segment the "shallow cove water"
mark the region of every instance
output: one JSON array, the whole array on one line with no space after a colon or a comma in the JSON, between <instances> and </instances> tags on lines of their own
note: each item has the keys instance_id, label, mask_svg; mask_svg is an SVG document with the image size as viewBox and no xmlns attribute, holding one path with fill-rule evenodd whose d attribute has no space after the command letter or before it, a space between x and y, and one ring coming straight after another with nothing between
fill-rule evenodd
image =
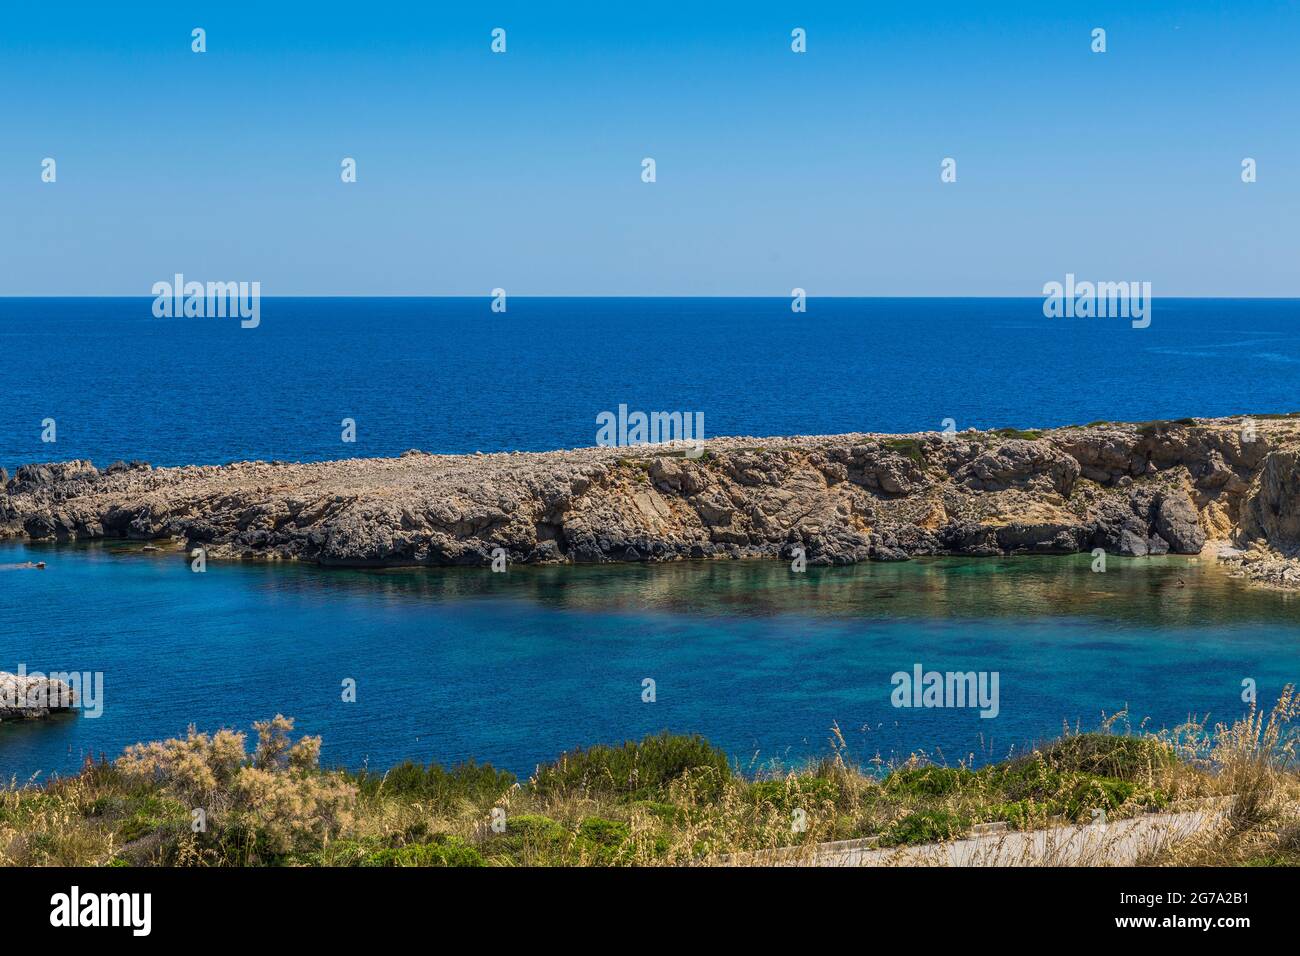
<instances>
[{"instance_id":1,"label":"shallow cove water","mask_svg":"<svg viewBox=\"0 0 1300 956\"><path fill-rule=\"evenodd\" d=\"M780 561L527 568L351 571L282 564L211 564L197 575L178 552L143 552L137 544L32 545L0 542L0 566L44 559L48 568L0 570L0 670L103 672L103 714L0 725L0 774L20 778L75 770L87 754L115 756L129 743L222 726L242 727L278 712L297 718L299 730L324 736L324 763L383 768L407 758L448 763L473 757L524 775L569 747L638 737L662 729L705 734L746 768L795 763L827 752L833 724L839 726L854 757L895 759L920 750L947 761L1000 759L1020 747L1128 707L1133 725L1172 726L1195 714L1227 721L1243 713L1242 680L1254 679L1264 704L1300 675L1300 596L1248 589L1204 559L1108 559L1106 574L1091 573L1091 556L927 560L792 572ZM999 672L999 715L983 720L975 708L917 709L891 706L891 675L920 663L926 670ZM346 678L357 681L356 703L341 700ZM656 701L642 702L644 678L655 680Z\"/></svg>"}]
</instances>

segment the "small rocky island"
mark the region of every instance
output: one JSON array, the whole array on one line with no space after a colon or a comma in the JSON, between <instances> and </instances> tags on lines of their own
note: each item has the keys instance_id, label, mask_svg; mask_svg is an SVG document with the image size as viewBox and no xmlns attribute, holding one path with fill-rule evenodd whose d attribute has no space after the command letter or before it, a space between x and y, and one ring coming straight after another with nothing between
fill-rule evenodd
<instances>
[{"instance_id":1,"label":"small rocky island","mask_svg":"<svg viewBox=\"0 0 1300 956\"><path fill-rule=\"evenodd\" d=\"M901 560L923 555L1060 554L1098 549L1126 556L1211 553L1251 579L1279 586L1300 586L1300 414L1073 426L1041 431L998 430L902 435L866 434L781 438L717 438L690 449L662 445L459 456L407 452L399 458L302 463L260 462L166 468L118 462L101 471L87 461L26 465L10 478L0 469L0 535L42 540L112 538L171 541L179 548L203 547L212 559L275 559L354 567L488 565L499 547L511 562L614 562L791 557L801 546L811 566Z\"/></svg>"},{"instance_id":2,"label":"small rocky island","mask_svg":"<svg viewBox=\"0 0 1300 956\"><path fill-rule=\"evenodd\" d=\"M15 674L0 670L0 721L43 718L51 714L69 710L76 703L76 695L63 681L38 675Z\"/></svg>"}]
</instances>

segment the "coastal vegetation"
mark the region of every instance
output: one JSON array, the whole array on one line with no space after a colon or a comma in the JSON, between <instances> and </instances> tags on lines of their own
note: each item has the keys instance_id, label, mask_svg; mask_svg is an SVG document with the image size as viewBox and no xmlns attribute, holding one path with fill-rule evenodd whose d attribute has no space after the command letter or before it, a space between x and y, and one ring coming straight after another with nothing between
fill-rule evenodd
<instances>
[{"instance_id":1,"label":"coastal vegetation","mask_svg":"<svg viewBox=\"0 0 1300 956\"><path fill-rule=\"evenodd\" d=\"M226 729L132 746L115 760L88 761L78 775L0 790L0 862L10 865L391 866L531 866L708 865L762 862L764 852L856 839L886 849L958 839L989 823L1015 831L1206 806L1218 807L1210 824L1141 863L1215 865L1300 865L1300 787L1294 723L1300 704L1289 687L1276 706L1212 728L1196 720L1161 733L1137 732L1118 714L1093 732L1073 732L997 763L943 765L919 753L894 766L853 756L834 727L825 757L806 766L744 772L702 737L663 733L635 742L575 750L537 768L529 780L473 761L450 767L404 763L383 773L327 769L319 766L320 738L292 735L293 720L280 716L257 724L251 753L246 733Z\"/></svg>"}]
</instances>

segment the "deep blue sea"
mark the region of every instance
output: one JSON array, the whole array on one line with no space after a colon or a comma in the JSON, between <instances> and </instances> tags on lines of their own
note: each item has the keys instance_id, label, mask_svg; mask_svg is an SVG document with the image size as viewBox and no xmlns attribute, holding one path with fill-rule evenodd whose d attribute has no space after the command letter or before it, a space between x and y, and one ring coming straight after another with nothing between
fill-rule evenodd
<instances>
[{"instance_id":1,"label":"deep blue sea","mask_svg":"<svg viewBox=\"0 0 1300 956\"><path fill-rule=\"evenodd\" d=\"M322 734L326 763L385 767L399 760L487 760L522 774L571 746L624 740L664 728L705 733L748 768L824 754L835 725L860 759L925 751L947 760L1000 758L1015 748L1128 707L1133 723L1168 728L1194 714L1229 720L1243 712L1242 680L1256 680L1262 702L1300 676L1300 598L1246 589L1207 563L1176 557L1111 561L1106 575L1091 574L1088 558L950 559L791 573L779 562L612 567L362 571L217 563L195 576L179 555L122 544L42 546L0 542L0 670L77 670L104 674L104 715L0 726L0 776L73 771L87 754L114 756L128 743L289 713L305 732ZM948 417L960 428L1289 411L1300 408L1300 303L1289 301L1157 300L1150 329L1132 329L1122 320L1043 318L1040 300L810 300L807 314L791 314L787 300L511 299L507 314L491 313L487 300L266 299L259 329L240 329L237 320L153 318L150 299L0 300L0 465L74 458L138 458L161 464L388 455L414 447L438 453L592 445L599 411L618 409L703 411L708 435L934 430ZM1000 714L891 707L891 675L919 663L928 669L999 672ZM356 419L356 444L339 441L343 417ZM57 442L40 442L44 418L56 419ZM346 678L357 680L357 702L340 700ZM44 559L45 572L2 567ZM656 701L642 701L644 679L655 680Z\"/></svg>"},{"instance_id":2,"label":"deep blue sea","mask_svg":"<svg viewBox=\"0 0 1300 956\"><path fill-rule=\"evenodd\" d=\"M594 445L598 412L617 409L703 412L707 436L937 430L951 417L958 427L1022 427L1300 409L1300 300L1155 300L1150 328L1134 330L1125 319L1046 319L1039 299L810 299L807 313L792 314L788 299L509 299L507 313L492 313L486 296L479 299L265 299L258 328L242 330L237 319L155 319L151 299L0 299L0 467L50 458L143 459L161 465L256 459L300 460L398 454L413 447L432 452L542 450ZM343 417L358 423L355 444L341 442ZM41 443L44 419L56 421L57 443Z\"/></svg>"}]
</instances>

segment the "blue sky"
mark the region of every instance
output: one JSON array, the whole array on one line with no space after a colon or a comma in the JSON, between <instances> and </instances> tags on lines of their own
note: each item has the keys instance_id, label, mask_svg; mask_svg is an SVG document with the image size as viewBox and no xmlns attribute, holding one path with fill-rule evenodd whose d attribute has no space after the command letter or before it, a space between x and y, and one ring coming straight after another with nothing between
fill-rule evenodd
<instances>
[{"instance_id":1,"label":"blue sky","mask_svg":"<svg viewBox=\"0 0 1300 956\"><path fill-rule=\"evenodd\" d=\"M199 280L260 280L264 294L512 294L786 295L797 285L812 295L1039 295L1044 282L1064 277L1149 281L1157 295L1300 295L1300 3L1016 3L678 4L170 3L6 3L0 20L0 294L148 294L152 283L180 272ZM357 158L358 183L340 183L342 157ZM508 30L508 53L489 52L492 28ZM791 28L807 29L808 53L790 52ZM207 29L208 53L190 52L192 27ZM940 161L957 158L958 182L940 183ZM1259 182L1240 182L1240 161L1257 159ZM58 160L58 182L39 181L44 156ZM1107 29L1107 53L1090 52L1090 30ZM656 158L658 182L641 183L640 161Z\"/></svg>"}]
</instances>

